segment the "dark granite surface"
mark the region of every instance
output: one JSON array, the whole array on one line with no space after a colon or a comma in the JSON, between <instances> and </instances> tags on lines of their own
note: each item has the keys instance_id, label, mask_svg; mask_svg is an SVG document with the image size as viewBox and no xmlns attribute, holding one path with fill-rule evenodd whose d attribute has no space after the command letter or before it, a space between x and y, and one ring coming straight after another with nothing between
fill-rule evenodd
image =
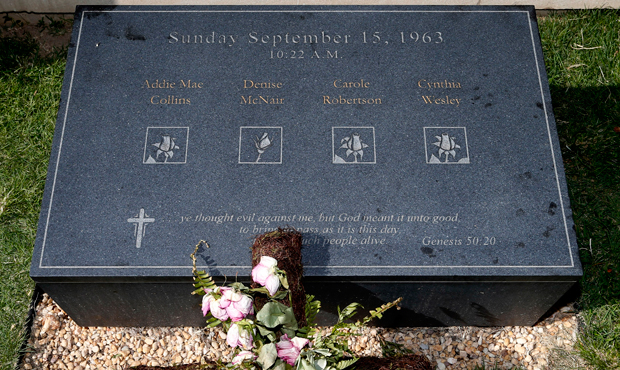
<instances>
[{"instance_id":1,"label":"dark granite surface","mask_svg":"<svg viewBox=\"0 0 620 370\"><path fill-rule=\"evenodd\" d=\"M199 263L213 275L249 275L252 236L280 226L293 226L303 232L305 274L310 277L353 277L370 280L392 277L415 280L425 276L531 280L575 281L581 272L561 157L533 7L78 7L31 271L36 281L92 277L179 277L191 275L190 255L201 238L211 245L199 253Z\"/></svg>"}]
</instances>

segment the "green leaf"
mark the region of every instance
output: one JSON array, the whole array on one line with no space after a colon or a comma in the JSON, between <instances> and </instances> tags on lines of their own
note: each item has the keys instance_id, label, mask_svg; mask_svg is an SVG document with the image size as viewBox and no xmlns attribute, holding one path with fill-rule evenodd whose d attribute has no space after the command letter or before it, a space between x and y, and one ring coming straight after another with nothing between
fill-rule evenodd
<instances>
[{"instance_id":1,"label":"green leaf","mask_svg":"<svg viewBox=\"0 0 620 370\"><path fill-rule=\"evenodd\" d=\"M206 320L208 329L209 328L212 328L218 326L223 323L220 320L213 317L211 317Z\"/></svg>"},{"instance_id":2,"label":"green leaf","mask_svg":"<svg viewBox=\"0 0 620 370\"><path fill-rule=\"evenodd\" d=\"M285 273L281 275L279 274L278 276L281 284L285 289L289 289L289 286L288 281Z\"/></svg>"},{"instance_id":3,"label":"green leaf","mask_svg":"<svg viewBox=\"0 0 620 370\"><path fill-rule=\"evenodd\" d=\"M359 358L353 358L349 359L340 361L336 364L336 368L340 370L345 369L352 365L359 360L357 359Z\"/></svg>"},{"instance_id":4,"label":"green leaf","mask_svg":"<svg viewBox=\"0 0 620 370\"><path fill-rule=\"evenodd\" d=\"M328 357L332 355L330 351L326 349L322 348L318 348L320 349L314 349L313 351L321 355Z\"/></svg>"},{"instance_id":5,"label":"green leaf","mask_svg":"<svg viewBox=\"0 0 620 370\"><path fill-rule=\"evenodd\" d=\"M210 277L206 272L202 271L197 271L196 273L195 271L194 284L193 284L197 289L214 289L218 286L213 282L211 275ZM196 294L198 293L193 293Z\"/></svg>"},{"instance_id":6,"label":"green leaf","mask_svg":"<svg viewBox=\"0 0 620 370\"><path fill-rule=\"evenodd\" d=\"M263 293L264 294L269 295L269 294L268 290L264 287L259 287L261 288L255 288L249 289L249 292Z\"/></svg>"},{"instance_id":7,"label":"green leaf","mask_svg":"<svg viewBox=\"0 0 620 370\"><path fill-rule=\"evenodd\" d=\"M374 318L381 318L384 312L393 307L397 307L398 310L398 304L402 301L402 297L399 298L391 302L385 304L375 309L370 311L370 315L367 316L363 319L355 324L357 326L364 326Z\"/></svg>"},{"instance_id":8,"label":"green leaf","mask_svg":"<svg viewBox=\"0 0 620 370\"><path fill-rule=\"evenodd\" d=\"M315 326L315 320L316 316L320 310L321 302L317 300L314 300L315 296L313 295L306 295L306 303L305 307L306 319L309 327Z\"/></svg>"},{"instance_id":9,"label":"green leaf","mask_svg":"<svg viewBox=\"0 0 620 370\"><path fill-rule=\"evenodd\" d=\"M295 329L291 329L284 326L284 327L281 328L281 331L285 334L287 334L289 338L292 338L296 336L296 331Z\"/></svg>"},{"instance_id":10,"label":"green leaf","mask_svg":"<svg viewBox=\"0 0 620 370\"><path fill-rule=\"evenodd\" d=\"M230 288L231 287L236 290L239 291L245 292L249 290L248 289L244 284L239 282L235 282L235 283L230 284Z\"/></svg>"},{"instance_id":11,"label":"green leaf","mask_svg":"<svg viewBox=\"0 0 620 370\"><path fill-rule=\"evenodd\" d=\"M296 336L304 338L308 339L307 338L309 337L308 333L310 332L310 328L306 327L301 328L297 330Z\"/></svg>"},{"instance_id":12,"label":"green leaf","mask_svg":"<svg viewBox=\"0 0 620 370\"><path fill-rule=\"evenodd\" d=\"M275 342L277 338L275 333L271 330L262 325L258 324L256 324L257 329L258 328L260 335L269 339L270 340L268 341Z\"/></svg>"},{"instance_id":13,"label":"green leaf","mask_svg":"<svg viewBox=\"0 0 620 370\"><path fill-rule=\"evenodd\" d=\"M408 349L402 344L397 343L381 339L380 338L382 353L383 357L396 357L401 356L405 354L410 354L414 353L412 350Z\"/></svg>"},{"instance_id":14,"label":"green leaf","mask_svg":"<svg viewBox=\"0 0 620 370\"><path fill-rule=\"evenodd\" d=\"M195 290L190 294L197 295L204 295L207 293L204 290L204 288L200 287L199 288Z\"/></svg>"},{"instance_id":15,"label":"green leaf","mask_svg":"<svg viewBox=\"0 0 620 370\"><path fill-rule=\"evenodd\" d=\"M266 336L270 333L273 333L273 331L269 329L262 325L258 324L255 326L258 328L259 332L262 336Z\"/></svg>"},{"instance_id":16,"label":"green leaf","mask_svg":"<svg viewBox=\"0 0 620 370\"><path fill-rule=\"evenodd\" d=\"M275 362L277 358L277 351L275 343L270 343L265 345L260 349L260 353L258 359L257 357L257 362L261 365L263 369L267 369L271 367Z\"/></svg>"},{"instance_id":17,"label":"green leaf","mask_svg":"<svg viewBox=\"0 0 620 370\"><path fill-rule=\"evenodd\" d=\"M323 370L327 365L327 360L323 358L322 358L318 360L314 363L315 368L318 370L318 369Z\"/></svg>"},{"instance_id":18,"label":"green leaf","mask_svg":"<svg viewBox=\"0 0 620 370\"><path fill-rule=\"evenodd\" d=\"M198 288L215 289L217 286L207 272L203 270L197 270L196 263L196 253L198 252L199 248L204 243L208 249L210 247L205 241L201 240L196 246L194 251L191 255L192 261L192 272L194 276L194 287ZM197 293L191 293L194 294L199 294Z\"/></svg>"},{"instance_id":19,"label":"green leaf","mask_svg":"<svg viewBox=\"0 0 620 370\"><path fill-rule=\"evenodd\" d=\"M300 359L300 360L298 363L297 370L316 370L314 366L311 364L305 359Z\"/></svg>"},{"instance_id":20,"label":"green leaf","mask_svg":"<svg viewBox=\"0 0 620 370\"><path fill-rule=\"evenodd\" d=\"M287 290L281 290L277 292L276 293L272 298L273 299L278 300L282 300L286 298L287 298L289 291Z\"/></svg>"},{"instance_id":21,"label":"green leaf","mask_svg":"<svg viewBox=\"0 0 620 370\"><path fill-rule=\"evenodd\" d=\"M345 307L342 311L338 310L339 312L339 316L338 323L341 323L348 319L350 319L356 312L358 308L363 308L362 304L356 303L354 302Z\"/></svg>"},{"instance_id":22,"label":"green leaf","mask_svg":"<svg viewBox=\"0 0 620 370\"><path fill-rule=\"evenodd\" d=\"M286 366L287 364L283 361L279 359L276 362L275 366L271 369L274 370L286 370Z\"/></svg>"},{"instance_id":23,"label":"green leaf","mask_svg":"<svg viewBox=\"0 0 620 370\"><path fill-rule=\"evenodd\" d=\"M297 330L297 323L292 308L286 306L278 302L268 302L256 315L257 320L267 327L272 328L282 325L288 329Z\"/></svg>"},{"instance_id":24,"label":"green leaf","mask_svg":"<svg viewBox=\"0 0 620 370\"><path fill-rule=\"evenodd\" d=\"M284 316L283 310L280 308L280 304L276 302L268 302L256 315L257 320L269 328L274 328L282 323Z\"/></svg>"}]
</instances>

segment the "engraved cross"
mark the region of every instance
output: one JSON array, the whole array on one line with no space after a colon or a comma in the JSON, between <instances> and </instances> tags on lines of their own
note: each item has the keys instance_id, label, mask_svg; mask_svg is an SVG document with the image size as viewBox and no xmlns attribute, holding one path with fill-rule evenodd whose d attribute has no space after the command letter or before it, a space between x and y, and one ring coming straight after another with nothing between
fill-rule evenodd
<instances>
[{"instance_id":1,"label":"engraved cross","mask_svg":"<svg viewBox=\"0 0 620 370\"><path fill-rule=\"evenodd\" d=\"M142 243L142 239L144 235L146 226L145 224L154 222L156 220L153 218L145 218L145 212L143 208L141 208L138 217L131 218L127 219L127 222L134 223L136 224L136 232L135 230L136 238L136 248L140 248Z\"/></svg>"}]
</instances>

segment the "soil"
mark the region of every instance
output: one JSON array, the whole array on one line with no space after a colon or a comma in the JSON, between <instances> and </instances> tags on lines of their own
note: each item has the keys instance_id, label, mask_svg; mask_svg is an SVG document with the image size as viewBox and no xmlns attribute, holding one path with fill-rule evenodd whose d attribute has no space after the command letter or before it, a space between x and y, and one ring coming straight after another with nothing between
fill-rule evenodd
<instances>
[{"instance_id":1,"label":"soil","mask_svg":"<svg viewBox=\"0 0 620 370\"><path fill-rule=\"evenodd\" d=\"M60 52L65 51L69 43L72 31L73 14L59 14L51 15L20 13L7 13L4 17L0 17L0 36L4 38L15 38L19 39L30 38L39 45L38 49L40 56L45 57L56 52Z\"/></svg>"},{"instance_id":2,"label":"soil","mask_svg":"<svg viewBox=\"0 0 620 370\"><path fill-rule=\"evenodd\" d=\"M433 366L425 356L410 354L397 357L380 358L376 357L361 357L352 367L352 369L359 370L433 370ZM163 367L143 366L131 367L128 369L141 370L215 370L219 369L218 365L214 362L202 364L188 364L169 367Z\"/></svg>"},{"instance_id":3,"label":"soil","mask_svg":"<svg viewBox=\"0 0 620 370\"><path fill-rule=\"evenodd\" d=\"M433 370L433 367L428 359L420 355L411 354L398 357L389 357L385 358L371 357L361 357L355 364L354 370Z\"/></svg>"},{"instance_id":4,"label":"soil","mask_svg":"<svg viewBox=\"0 0 620 370\"><path fill-rule=\"evenodd\" d=\"M219 369L217 363L206 363L204 364L186 364L168 367L152 366L146 366L142 365L134 367L130 367L127 369L144 370L215 370Z\"/></svg>"}]
</instances>

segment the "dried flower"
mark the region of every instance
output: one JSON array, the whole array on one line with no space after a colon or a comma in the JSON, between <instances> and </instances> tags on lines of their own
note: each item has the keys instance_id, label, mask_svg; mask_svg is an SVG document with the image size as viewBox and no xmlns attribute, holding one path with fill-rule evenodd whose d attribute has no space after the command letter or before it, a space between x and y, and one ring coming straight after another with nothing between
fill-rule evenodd
<instances>
[{"instance_id":1,"label":"dried flower","mask_svg":"<svg viewBox=\"0 0 620 370\"><path fill-rule=\"evenodd\" d=\"M227 333L227 338L226 338L228 345L234 348L239 347L247 350L253 348L253 343L252 334L247 330L240 326L236 324L232 324L229 329Z\"/></svg>"},{"instance_id":2,"label":"dried flower","mask_svg":"<svg viewBox=\"0 0 620 370\"><path fill-rule=\"evenodd\" d=\"M258 357L257 356L253 354L253 352L245 350L240 352L232 359L232 364L234 365L238 365L242 363L243 361L248 360L254 360Z\"/></svg>"},{"instance_id":3,"label":"dried flower","mask_svg":"<svg viewBox=\"0 0 620 370\"><path fill-rule=\"evenodd\" d=\"M207 294L203 297L202 306L203 315L205 315L210 311L213 316L221 321L225 321L230 318L233 321L239 321L249 314L253 313L253 307L252 298L229 287L220 287L214 290L206 289L205 290Z\"/></svg>"},{"instance_id":4,"label":"dried flower","mask_svg":"<svg viewBox=\"0 0 620 370\"><path fill-rule=\"evenodd\" d=\"M279 277L275 274L275 269L277 265L277 260L271 257L266 256L262 256L259 264L254 267L252 271L252 277L253 281L268 289L270 295L273 296L277 291L279 289L280 283Z\"/></svg>"},{"instance_id":5,"label":"dried flower","mask_svg":"<svg viewBox=\"0 0 620 370\"><path fill-rule=\"evenodd\" d=\"M280 342L276 343L277 353L278 357L292 366L295 364L303 347L309 343L308 339L297 337L292 338L294 339L289 339L288 335L284 334L280 339Z\"/></svg>"}]
</instances>

